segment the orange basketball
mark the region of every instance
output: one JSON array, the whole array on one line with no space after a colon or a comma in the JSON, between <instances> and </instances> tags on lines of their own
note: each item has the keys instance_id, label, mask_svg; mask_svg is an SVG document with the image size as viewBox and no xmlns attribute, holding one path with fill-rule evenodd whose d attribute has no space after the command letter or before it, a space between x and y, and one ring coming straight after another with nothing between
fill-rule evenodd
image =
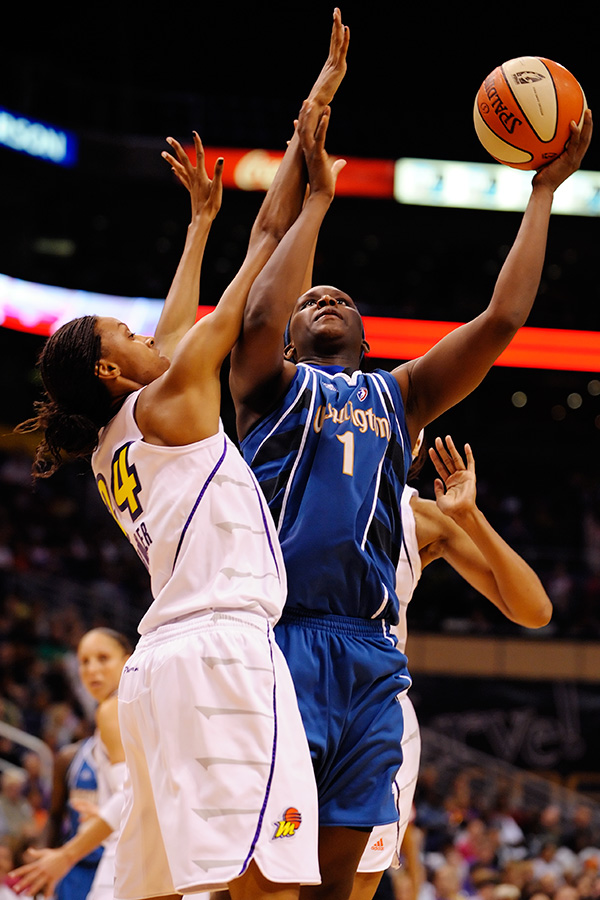
<instances>
[{"instance_id":1,"label":"orange basketball","mask_svg":"<svg viewBox=\"0 0 600 900\"><path fill-rule=\"evenodd\" d=\"M526 170L539 169L562 153L570 137L570 121L581 124L586 107L585 95L579 83L568 70L556 62L540 57L525 56L510 60L495 68L482 83L475 98L474 111L475 130L481 143L494 159L505 165Z\"/></svg>"}]
</instances>

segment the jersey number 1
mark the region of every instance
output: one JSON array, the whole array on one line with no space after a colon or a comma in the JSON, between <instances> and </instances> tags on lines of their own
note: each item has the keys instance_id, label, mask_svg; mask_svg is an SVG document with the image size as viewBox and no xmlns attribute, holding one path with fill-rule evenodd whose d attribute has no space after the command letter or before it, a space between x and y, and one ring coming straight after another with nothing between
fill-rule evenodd
<instances>
[{"instance_id":1,"label":"jersey number 1","mask_svg":"<svg viewBox=\"0 0 600 900\"><path fill-rule=\"evenodd\" d=\"M341 434L336 435L337 439L343 444L343 459L342 470L345 475L353 476L354 456L354 435L352 431L348 431Z\"/></svg>"}]
</instances>

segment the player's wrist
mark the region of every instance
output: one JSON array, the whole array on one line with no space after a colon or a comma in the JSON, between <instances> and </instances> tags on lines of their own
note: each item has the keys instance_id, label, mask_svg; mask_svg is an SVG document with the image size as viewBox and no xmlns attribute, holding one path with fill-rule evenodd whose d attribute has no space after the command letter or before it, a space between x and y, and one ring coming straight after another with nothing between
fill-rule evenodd
<instances>
[{"instance_id":1,"label":"player's wrist","mask_svg":"<svg viewBox=\"0 0 600 900\"><path fill-rule=\"evenodd\" d=\"M453 520L457 524L464 530L468 532L473 529L480 527L482 522L482 514L474 501L468 504L462 504L447 513Z\"/></svg>"}]
</instances>

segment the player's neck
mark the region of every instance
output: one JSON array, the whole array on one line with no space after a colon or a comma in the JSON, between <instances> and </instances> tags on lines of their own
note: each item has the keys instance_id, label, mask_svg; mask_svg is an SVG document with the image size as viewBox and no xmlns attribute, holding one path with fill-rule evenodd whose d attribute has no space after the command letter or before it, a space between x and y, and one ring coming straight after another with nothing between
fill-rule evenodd
<instances>
[{"instance_id":1,"label":"player's neck","mask_svg":"<svg viewBox=\"0 0 600 900\"><path fill-rule=\"evenodd\" d=\"M318 367L329 368L336 367L343 370L348 369L353 371L359 368L359 360L353 355L351 356L344 354L322 355L316 354L303 357L297 361Z\"/></svg>"}]
</instances>

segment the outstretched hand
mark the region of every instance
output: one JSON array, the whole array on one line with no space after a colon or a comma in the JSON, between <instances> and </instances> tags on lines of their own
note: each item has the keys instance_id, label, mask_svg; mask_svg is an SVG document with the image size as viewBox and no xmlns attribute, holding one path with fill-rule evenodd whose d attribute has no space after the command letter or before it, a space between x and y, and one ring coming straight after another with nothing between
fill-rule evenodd
<instances>
[{"instance_id":1,"label":"outstretched hand","mask_svg":"<svg viewBox=\"0 0 600 900\"><path fill-rule=\"evenodd\" d=\"M305 156L309 180L310 193L325 193L332 199L334 195L337 177L346 164L345 159L328 157L325 147L325 140L330 119L330 108L326 107L319 119L316 130L313 129L313 119L310 101L306 100L303 105L299 115L297 126L301 146Z\"/></svg>"},{"instance_id":2,"label":"outstretched hand","mask_svg":"<svg viewBox=\"0 0 600 900\"><path fill-rule=\"evenodd\" d=\"M180 182L186 187L190 194L192 209L192 219L204 212L211 221L215 218L220 208L222 200L222 182L223 158L217 159L212 180L208 177L205 167L205 155L202 142L198 134L194 132L194 142L196 158L195 167L181 145L176 139L169 137L167 141L177 155L174 156L167 151L163 151L162 156L171 166L172 170Z\"/></svg>"},{"instance_id":3,"label":"outstretched hand","mask_svg":"<svg viewBox=\"0 0 600 900\"><path fill-rule=\"evenodd\" d=\"M329 55L309 95L308 100L322 109L331 102L346 72L346 58L350 37L349 28L342 23L340 9L336 7L334 11L332 31L330 40Z\"/></svg>"},{"instance_id":4,"label":"outstretched hand","mask_svg":"<svg viewBox=\"0 0 600 900\"><path fill-rule=\"evenodd\" d=\"M334 16L328 57L302 108L304 116L308 123L307 127L314 132L316 132L323 113L332 100L347 71L346 57L349 43L349 29L342 24L340 10L336 7L334 11Z\"/></svg>"},{"instance_id":5,"label":"outstretched hand","mask_svg":"<svg viewBox=\"0 0 600 900\"><path fill-rule=\"evenodd\" d=\"M571 121L571 136L565 150L554 160L537 171L533 179L533 186L547 186L553 191L572 174L579 169L591 141L593 126L591 110L586 109L581 127Z\"/></svg>"},{"instance_id":6,"label":"outstretched hand","mask_svg":"<svg viewBox=\"0 0 600 900\"><path fill-rule=\"evenodd\" d=\"M469 444L465 444L465 449L466 464L454 444L451 437L447 436L445 445L441 438L437 437L435 441L435 447L429 449L429 455L440 477L434 480L434 488L437 505L442 512L452 518L456 518L474 508L476 500L476 485L475 466L473 454Z\"/></svg>"}]
</instances>

